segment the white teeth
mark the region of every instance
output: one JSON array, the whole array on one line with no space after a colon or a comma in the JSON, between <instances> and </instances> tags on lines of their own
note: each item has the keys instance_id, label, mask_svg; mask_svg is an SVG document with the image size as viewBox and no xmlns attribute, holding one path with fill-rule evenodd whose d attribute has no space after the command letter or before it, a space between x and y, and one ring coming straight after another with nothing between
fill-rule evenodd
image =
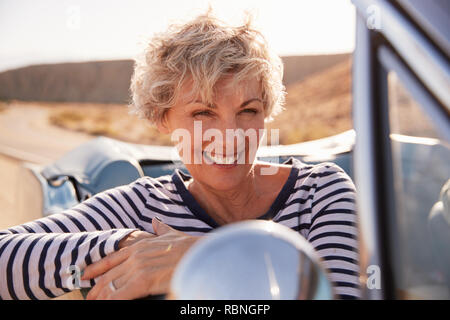
<instances>
[{"instance_id":1,"label":"white teeth","mask_svg":"<svg viewBox=\"0 0 450 320\"><path fill-rule=\"evenodd\" d=\"M204 156L211 162L213 162L219 164L232 164L238 159L234 156L231 156L227 157L219 155L217 155L213 156L212 154L205 152L203 152Z\"/></svg>"}]
</instances>

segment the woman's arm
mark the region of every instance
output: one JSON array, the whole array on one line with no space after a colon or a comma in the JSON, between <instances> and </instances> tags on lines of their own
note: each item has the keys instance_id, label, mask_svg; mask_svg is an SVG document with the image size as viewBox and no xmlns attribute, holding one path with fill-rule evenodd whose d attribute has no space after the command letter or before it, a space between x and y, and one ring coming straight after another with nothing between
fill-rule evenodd
<instances>
[{"instance_id":1,"label":"woman's arm","mask_svg":"<svg viewBox=\"0 0 450 320\"><path fill-rule=\"evenodd\" d=\"M118 250L120 241L134 231L144 229L145 224L151 224L151 219L140 214L143 203L139 199L144 191L139 184L132 184L105 191L66 211L0 231L0 299L46 299L56 297L72 290L77 287L90 287L95 284L95 280L85 281L79 281L80 273L85 267ZM151 227L146 229L152 231Z\"/></svg>"},{"instance_id":2,"label":"woman's arm","mask_svg":"<svg viewBox=\"0 0 450 320\"><path fill-rule=\"evenodd\" d=\"M145 297L151 295L165 294L169 292L172 275L179 261L189 248L199 240L200 236L191 236L176 230L154 218L153 221L153 229L158 236L136 241L139 235L128 241L129 236L120 243L120 250L93 264L86 268L83 279L98 278L97 283L89 293L86 299L133 299ZM115 290L110 287L112 282Z\"/></svg>"},{"instance_id":3,"label":"woman's arm","mask_svg":"<svg viewBox=\"0 0 450 320\"><path fill-rule=\"evenodd\" d=\"M324 266L329 272L330 278L338 298L345 299L360 298L359 266L358 235L356 209L356 197L354 184L346 173L336 165L328 163L322 167L324 172L317 174L317 185L312 202L311 215L311 224L307 239L314 247L323 261Z\"/></svg>"}]
</instances>

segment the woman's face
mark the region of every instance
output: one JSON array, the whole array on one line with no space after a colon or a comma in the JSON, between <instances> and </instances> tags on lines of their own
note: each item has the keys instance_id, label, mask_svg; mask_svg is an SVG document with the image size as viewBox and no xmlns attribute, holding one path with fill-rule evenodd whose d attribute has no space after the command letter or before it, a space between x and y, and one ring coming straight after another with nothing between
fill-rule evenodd
<instances>
[{"instance_id":1,"label":"woman's face","mask_svg":"<svg viewBox=\"0 0 450 320\"><path fill-rule=\"evenodd\" d=\"M233 80L229 77L219 80L215 88L215 95L212 105L208 105L199 98L190 96L191 84L186 84L182 89L180 95L174 106L167 110L164 118L159 125L160 130L165 133L172 133L172 139L179 144L180 155L186 167L195 180L216 190L227 190L238 186L248 175L251 169L264 127L265 112L262 100L262 92L258 80L249 80L241 82L236 86L229 85Z\"/></svg>"}]
</instances>

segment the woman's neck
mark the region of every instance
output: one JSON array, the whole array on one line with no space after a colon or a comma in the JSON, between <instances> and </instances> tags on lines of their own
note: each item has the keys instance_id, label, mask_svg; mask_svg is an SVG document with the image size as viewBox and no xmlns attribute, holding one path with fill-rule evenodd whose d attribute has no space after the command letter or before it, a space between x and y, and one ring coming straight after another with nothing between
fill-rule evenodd
<instances>
[{"instance_id":1,"label":"woman's neck","mask_svg":"<svg viewBox=\"0 0 450 320\"><path fill-rule=\"evenodd\" d=\"M186 186L197 201L210 217L220 225L248 219L255 219L267 212L281 190L289 175L291 167L284 165L263 165L257 164L243 181L233 189L225 190L215 190L207 186L196 180L192 180ZM263 167L267 168L270 167L277 169L275 174L271 175L265 175L260 173Z\"/></svg>"},{"instance_id":2,"label":"woman's neck","mask_svg":"<svg viewBox=\"0 0 450 320\"><path fill-rule=\"evenodd\" d=\"M257 181L258 177L252 171L245 180L233 189L225 190L214 190L207 186L205 186L200 182L195 180L188 184L187 188L203 208L218 224L223 225L229 223L246 219L257 218L252 215L258 215L258 211L251 210L258 201L261 196L261 191L259 190Z\"/></svg>"}]
</instances>

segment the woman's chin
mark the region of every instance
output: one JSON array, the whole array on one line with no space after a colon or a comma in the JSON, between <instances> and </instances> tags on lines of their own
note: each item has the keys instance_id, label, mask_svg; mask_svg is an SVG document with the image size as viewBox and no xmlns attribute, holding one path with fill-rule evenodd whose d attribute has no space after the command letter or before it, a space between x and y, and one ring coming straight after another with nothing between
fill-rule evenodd
<instances>
[{"instance_id":1,"label":"woman's chin","mask_svg":"<svg viewBox=\"0 0 450 320\"><path fill-rule=\"evenodd\" d=\"M206 183L213 188L217 190L229 190L238 187L248 174L251 169L251 165L245 164L219 164L213 163L211 164L202 164L201 167L197 167L195 176Z\"/></svg>"}]
</instances>

